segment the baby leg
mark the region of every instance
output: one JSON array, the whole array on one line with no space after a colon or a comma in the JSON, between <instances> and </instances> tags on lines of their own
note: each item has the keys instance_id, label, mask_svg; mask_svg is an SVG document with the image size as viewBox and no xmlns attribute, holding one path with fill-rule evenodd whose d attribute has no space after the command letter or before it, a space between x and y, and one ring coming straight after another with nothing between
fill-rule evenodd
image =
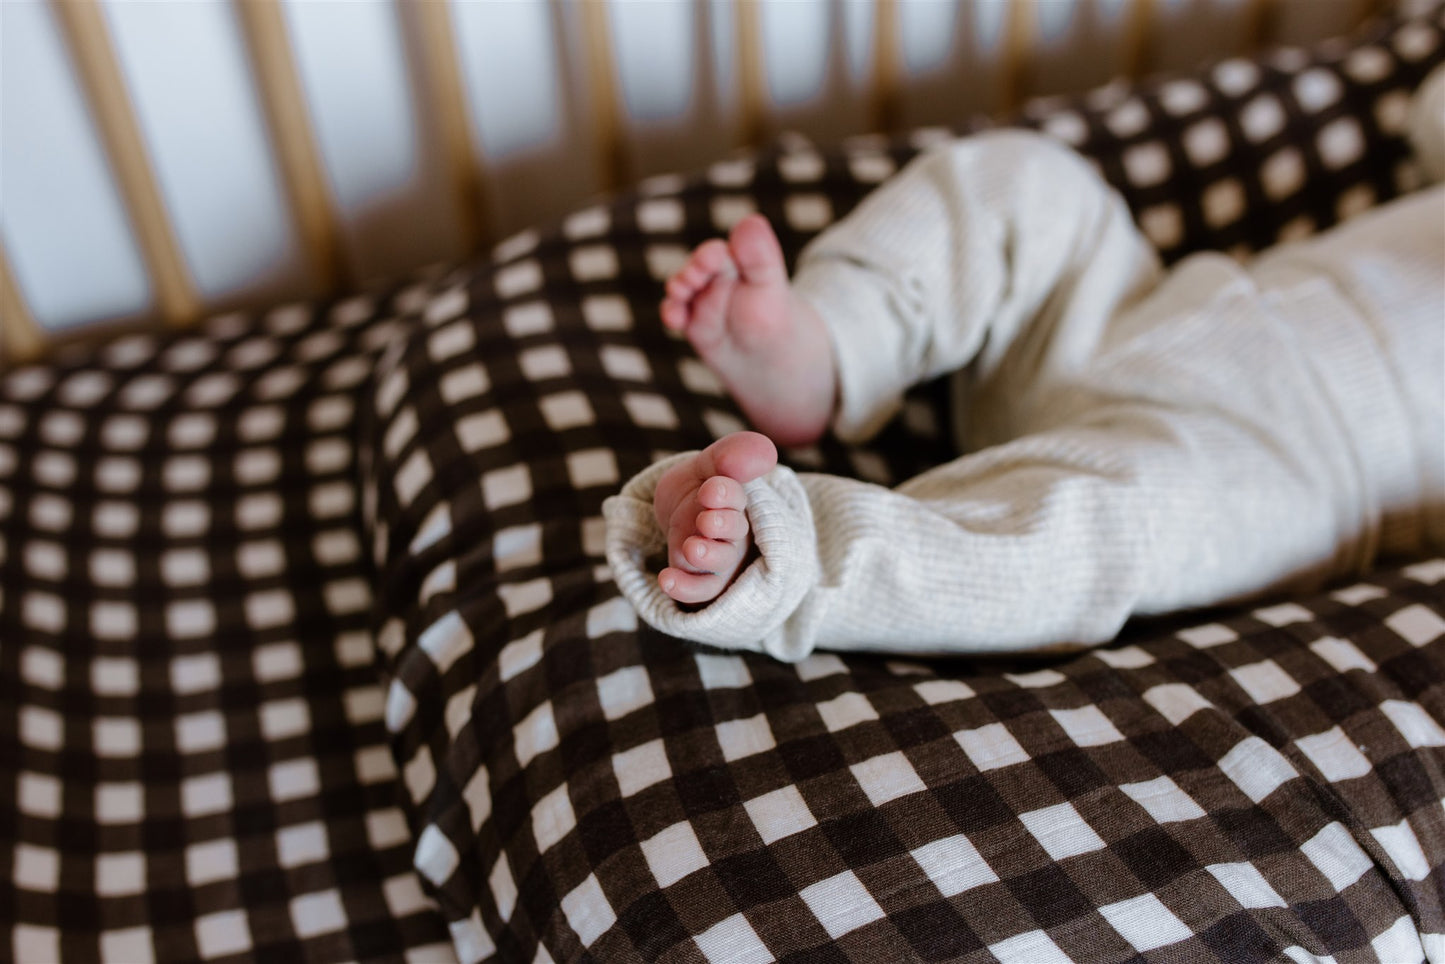
<instances>
[{"instance_id":1,"label":"baby leg","mask_svg":"<svg viewBox=\"0 0 1445 964\"><path fill-rule=\"evenodd\" d=\"M1107 642L1131 616L1219 604L1272 591L1306 588L1371 565L1378 550L1382 509L1339 408L1322 394L1319 374L1299 327L1323 322L1327 304L1302 305L1296 317L1283 315L1228 258L1214 257L1188 262L1151 298L1118 321L1109 348L1080 376L1041 386L1027 414L1028 432L1018 439L956 460L889 491L827 476L799 476L809 497L820 572L817 589L799 607L777 646L803 654L814 646L974 652L1026 650ZM1358 364L1382 367L1378 358L1358 357Z\"/></svg>"},{"instance_id":2,"label":"baby leg","mask_svg":"<svg viewBox=\"0 0 1445 964\"><path fill-rule=\"evenodd\" d=\"M1160 270L1153 250L1132 224L1126 205L1084 160L1044 136L1022 132L998 132L965 139L919 158L806 248L796 280L790 286L779 245L765 219L755 215L740 222L727 241L708 241L669 282L660 313L666 325L684 333L759 429L784 445L816 440L830 422L845 440L864 440L888 420L908 387L978 359L985 382L998 376L1023 388L1054 370L1077 366L1088 356L1110 316L1151 288Z\"/></svg>"},{"instance_id":3,"label":"baby leg","mask_svg":"<svg viewBox=\"0 0 1445 964\"><path fill-rule=\"evenodd\" d=\"M747 511L758 537L758 577L745 570L701 612L658 605L651 575L626 571L641 563L641 554L623 551L641 513L652 514L651 484L633 483L608 503L609 553L625 592L652 625L673 635L800 660L815 648L904 652L1024 652L1093 645L1110 640L1130 617L1218 604L1275 590L1301 588L1369 565L1377 549L1380 512L1336 408L1321 397L1319 374L1301 347L1299 320L1280 317L1240 266L1222 256L1191 260L1111 330L1107 349L1075 377L1038 384L1028 407L1015 414L1025 430L1017 439L955 460L891 490L849 478L776 469L762 478Z\"/></svg>"},{"instance_id":4,"label":"baby leg","mask_svg":"<svg viewBox=\"0 0 1445 964\"><path fill-rule=\"evenodd\" d=\"M998 131L964 139L926 153L864 200L850 215L823 233L803 252L793 287L824 319L834 348L839 396L835 430L847 440L866 440L891 417L908 387L976 362L976 380L986 386L1008 382L1010 395L1026 392L1033 383L1081 367L1092 355L1110 318L1153 288L1160 271L1156 253L1132 223L1126 204L1083 158L1041 134Z\"/></svg>"}]
</instances>

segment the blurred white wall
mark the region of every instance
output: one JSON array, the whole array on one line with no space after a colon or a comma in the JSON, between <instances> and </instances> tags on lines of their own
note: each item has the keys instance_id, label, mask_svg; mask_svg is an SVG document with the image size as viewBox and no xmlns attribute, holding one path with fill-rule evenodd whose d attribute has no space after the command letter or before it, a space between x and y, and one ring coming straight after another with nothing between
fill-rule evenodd
<instances>
[{"instance_id":1,"label":"blurred white wall","mask_svg":"<svg viewBox=\"0 0 1445 964\"><path fill-rule=\"evenodd\" d=\"M471 143L483 175L483 206L492 239L561 214L603 189L619 159L625 179L697 167L742 143L745 127L739 10L735 0L426 0L447 3ZM185 267L204 303L218 305L306 294L314 289L233 0L102 1L103 18ZM351 275L367 279L462 255L463 219L441 149L436 101L418 77L430 53L420 35L416 3L397 0L282 0L285 27ZM50 329L150 312L152 287L52 7L44 0L0 0L0 237L21 295L38 322ZM766 131L796 129L825 142L865 130L874 121L875 0L761 0L756 9L763 103L752 123ZM1026 92L1049 93L1101 83L1124 65L1126 28L1137 3L1149 4L1148 64L1151 69L1183 69L1218 53L1234 53L1251 0L1039 0L1031 6ZM1012 0L897 0L898 120L906 126L952 122L1000 106ZM1348 29L1361 5L1355 0L1282 0L1277 7L1278 42L1305 42ZM606 162L588 56L596 22L582 4L601 3L620 122L614 160Z\"/></svg>"},{"instance_id":2,"label":"blurred white wall","mask_svg":"<svg viewBox=\"0 0 1445 964\"><path fill-rule=\"evenodd\" d=\"M102 317L123 317L144 313L152 304L148 280L101 146L90 120L50 8L41 3L0 3L0 231L17 283L35 316L49 327L60 327Z\"/></svg>"},{"instance_id":3,"label":"blurred white wall","mask_svg":"<svg viewBox=\"0 0 1445 964\"><path fill-rule=\"evenodd\" d=\"M244 291L261 297L294 289L304 281L299 248L292 234L284 186L272 156L262 110L250 78L250 68L234 13L228 5L208 2L115 2L102 5L119 64L174 232L198 291L213 297Z\"/></svg>"}]
</instances>

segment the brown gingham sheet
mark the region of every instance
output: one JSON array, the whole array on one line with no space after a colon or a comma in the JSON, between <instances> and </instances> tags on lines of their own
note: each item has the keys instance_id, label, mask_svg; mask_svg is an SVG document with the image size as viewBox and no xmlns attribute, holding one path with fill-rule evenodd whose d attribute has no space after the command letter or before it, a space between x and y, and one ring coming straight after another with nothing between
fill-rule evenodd
<instances>
[{"instance_id":1,"label":"brown gingham sheet","mask_svg":"<svg viewBox=\"0 0 1445 964\"><path fill-rule=\"evenodd\" d=\"M1445 560L1412 560L1316 596L1132 627L1116 645L1059 662L899 661L819 654L796 666L689 646L639 626L603 566L600 501L661 453L698 447L743 423L715 380L655 319L660 282L691 246L757 209L779 226L788 256L941 131L821 151L797 141L716 164L695 178L656 178L630 194L503 243L491 261L344 300L213 319L195 333L131 336L0 377L0 853L9 858L0 898L16 960L788 961L1445 959L1440 887L1445 851ZM1247 250L1328 225L1414 184L1400 132L1408 92L1442 56L1440 8L1341 43L1220 64L1198 75L1034 105L1023 117L1093 156L1170 259L1203 246ZM946 407L937 384L919 391L876 445L788 451L789 463L890 483L949 457Z\"/></svg>"}]
</instances>

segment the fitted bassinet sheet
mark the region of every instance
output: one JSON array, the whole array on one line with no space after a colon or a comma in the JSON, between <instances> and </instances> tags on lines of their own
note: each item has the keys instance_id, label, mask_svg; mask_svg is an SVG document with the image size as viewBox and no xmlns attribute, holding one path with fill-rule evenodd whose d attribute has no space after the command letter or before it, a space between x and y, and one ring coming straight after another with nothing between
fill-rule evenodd
<instances>
[{"instance_id":1,"label":"fitted bassinet sheet","mask_svg":"<svg viewBox=\"0 0 1445 964\"><path fill-rule=\"evenodd\" d=\"M743 423L712 375L654 319L661 281L693 245L757 209L778 225L788 256L941 131L820 151L793 139L686 178L666 178L501 245L493 259L349 298L213 319L194 332L126 337L0 378L0 835L9 864L0 892L17 960L1010 960L1409 959L1445 952L1439 869L1445 859L1445 560L1408 560L1322 594L1132 627L1116 645L1063 661L1006 663L819 655L794 666L690 646L640 627L604 568L600 501L661 453L698 447ZM1200 74L1032 104L1023 117L1096 159L1168 259L1202 247L1250 250L1325 226L1412 186L1415 174L1400 136L1409 92L1444 55L1439 7L1336 44L1215 65ZM784 456L792 464L891 483L950 456L941 384L915 392L898 421L867 448L824 442Z\"/></svg>"}]
</instances>

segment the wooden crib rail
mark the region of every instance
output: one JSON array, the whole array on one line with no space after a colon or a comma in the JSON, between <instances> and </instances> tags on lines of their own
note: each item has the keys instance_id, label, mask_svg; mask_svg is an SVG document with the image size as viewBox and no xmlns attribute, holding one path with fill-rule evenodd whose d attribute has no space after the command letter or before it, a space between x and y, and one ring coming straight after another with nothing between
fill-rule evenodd
<instances>
[{"instance_id":1,"label":"wooden crib rail","mask_svg":"<svg viewBox=\"0 0 1445 964\"><path fill-rule=\"evenodd\" d=\"M43 333L30 314L14 282L3 247L0 247L0 364L8 353L20 358L29 358L38 354L44 345Z\"/></svg>"},{"instance_id":2,"label":"wooden crib rail","mask_svg":"<svg viewBox=\"0 0 1445 964\"><path fill-rule=\"evenodd\" d=\"M182 324L194 320L202 308L181 255L152 168L100 10L94 0L57 0L52 4L71 51L83 87L147 267L159 315L169 323Z\"/></svg>"},{"instance_id":3,"label":"wooden crib rail","mask_svg":"<svg viewBox=\"0 0 1445 964\"><path fill-rule=\"evenodd\" d=\"M188 325L214 304L200 292L178 241L99 0L49 0L119 193L149 281L154 315L169 324ZM284 190L295 238L315 290L336 291L353 286L359 275L318 142L317 125L297 68L297 49L280 0L229 0L244 43L247 64L265 122L268 146ZM429 126L457 219L458 255L479 250L497 234L495 171L480 136L464 80L454 11L469 0L377 0L394 6L401 29L412 32L413 54L407 58L408 80L432 120ZM571 29L574 45L559 44L559 69L583 80L586 100L582 139L590 158L592 184L615 190L642 171L621 85L613 27L613 5L637 0L527 0L546 7L561 37ZM776 131L780 116L770 100L764 36L766 5L782 0L731 0L731 19L735 108L732 145L757 143ZM866 84L857 118L858 129L894 130L907 120L904 104L909 82L901 38L902 5L920 0L868 0L872 18ZM997 95L994 109L1010 110L1031 92L1033 71L1042 56L1037 37L1041 5L1055 0L955 0L965 4L996 4L1004 26L994 58ZM9 260L0 248L0 363L33 357L55 339L27 306L21 281L13 272L15 238ZM1119 72L1135 75L1152 69L1160 0L1121 0ZM1247 0L1239 8L1247 48L1271 42L1288 3L1308 0ZM1350 4L1356 22L1379 11L1389 0L1338 0ZM690 4L705 38L710 0L673 0ZM813 0L839 11L844 0Z\"/></svg>"},{"instance_id":4,"label":"wooden crib rail","mask_svg":"<svg viewBox=\"0 0 1445 964\"><path fill-rule=\"evenodd\" d=\"M315 143L309 114L296 72L279 0L247 0L236 5L260 90L274 146L291 203L294 220L314 276L325 291L337 291L350 285L355 280L345 260L337 218Z\"/></svg>"},{"instance_id":5,"label":"wooden crib rail","mask_svg":"<svg viewBox=\"0 0 1445 964\"><path fill-rule=\"evenodd\" d=\"M419 29L419 41L425 53L421 84L435 109L445 165L456 201L463 246L469 251L479 250L487 238L484 165L471 136L466 98L458 62L454 27L447 3L425 2L414 5L412 12Z\"/></svg>"}]
</instances>

